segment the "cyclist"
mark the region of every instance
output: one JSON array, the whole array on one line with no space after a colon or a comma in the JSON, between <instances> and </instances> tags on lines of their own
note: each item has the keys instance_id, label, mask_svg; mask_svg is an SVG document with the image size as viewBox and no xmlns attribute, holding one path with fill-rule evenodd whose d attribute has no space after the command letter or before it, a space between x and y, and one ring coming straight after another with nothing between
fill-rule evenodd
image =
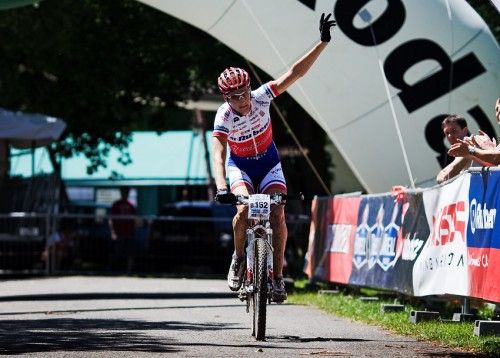
<instances>
[{"instance_id":1,"label":"cyclist","mask_svg":"<svg viewBox=\"0 0 500 358\"><path fill-rule=\"evenodd\" d=\"M265 193L286 193L287 189L277 149L273 141L272 130L269 108L272 100L283 92L297 80L306 74L331 39L330 29L336 25L335 20L330 20L331 14L322 14L320 21L320 41L301 58L293 64L289 70L277 79L264 84L251 92L249 75L244 69L232 67L225 69L218 78L218 87L225 101L219 108L215 116L213 136L213 154L215 182L217 189L216 200L222 202L230 200L231 194L248 195L256 192ZM272 209L270 219L273 230L274 262L274 276L272 301L281 302L287 298L282 272L283 261L287 236L287 231L283 205ZM233 220L235 252L234 250L227 278L229 288L234 291L239 290L243 280L245 240L245 233L247 226L247 207L240 205ZM225 166L228 145L230 154L227 164L228 175L230 184L228 189L226 182L226 173Z\"/></svg>"}]
</instances>

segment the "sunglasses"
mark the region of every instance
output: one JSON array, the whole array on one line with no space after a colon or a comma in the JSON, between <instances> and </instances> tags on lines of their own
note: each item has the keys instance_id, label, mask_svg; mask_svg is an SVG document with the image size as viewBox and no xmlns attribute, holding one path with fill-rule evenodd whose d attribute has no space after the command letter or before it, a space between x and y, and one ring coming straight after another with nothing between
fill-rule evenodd
<instances>
[{"instance_id":1,"label":"sunglasses","mask_svg":"<svg viewBox=\"0 0 500 358\"><path fill-rule=\"evenodd\" d=\"M250 93L250 87L246 87L246 88L238 92L233 93L225 95L226 99L229 100L235 101L239 101L247 97Z\"/></svg>"}]
</instances>

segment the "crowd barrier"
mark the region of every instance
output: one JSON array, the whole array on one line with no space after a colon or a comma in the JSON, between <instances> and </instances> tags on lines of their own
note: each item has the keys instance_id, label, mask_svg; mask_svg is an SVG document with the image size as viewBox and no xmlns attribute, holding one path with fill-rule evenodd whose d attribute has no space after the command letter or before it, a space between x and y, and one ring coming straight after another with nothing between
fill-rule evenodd
<instances>
[{"instance_id":1,"label":"crowd barrier","mask_svg":"<svg viewBox=\"0 0 500 358\"><path fill-rule=\"evenodd\" d=\"M0 275L38 274L42 275L81 274L105 274L109 273L198 276L211 275L223 277L227 272L233 250L232 225L232 217L215 215L211 216L177 216L139 215L121 216L101 214L81 214L71 213L51 214L16 212L0 214ZM307 247L307 238L309 223L309 216L288 216L287 221L290 237L287 253L289 273L297 275L301 273L304 255ZM109 223L110 219L133 220L136 224L134 234L125 240L112 240L111 232Z\"/></svg>"},{"instance_id":2,"label":"crowd barrier","mask_svg":"<svg viewBox=\"0 0 500 358\"><path fill-rule=\"evenodd\" d=\"M328 282L389 290L412 296L449 295L479 298L496 303L500 302L500 225L496 224L496 214L500 206L500 168L472 168L452 180L432 188L411 190L405 188L393 192L374 195L363 195L359 193L315 198L312 205L308 250L304 270L309 278Z\"/></svg>"}]
</instances>

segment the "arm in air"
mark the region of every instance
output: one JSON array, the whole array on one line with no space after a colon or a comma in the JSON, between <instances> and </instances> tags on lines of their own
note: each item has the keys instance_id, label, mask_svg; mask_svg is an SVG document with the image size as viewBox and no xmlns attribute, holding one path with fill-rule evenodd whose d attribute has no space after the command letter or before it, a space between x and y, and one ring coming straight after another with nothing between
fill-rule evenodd
<instances>
[{"instance_id":1,"label":"arm in air","mask_svg":"<svg viewBox=\"0 0 500 358\"><path fill-rule=\"evenodd\" d=\"M296 80L305 75L314 63L331 39L330 31L336 24L336 20L330 20L331 14L328 14L325 18L325 14L323 13L320 20L320 41L302 57L292 65L288 71L272 82L276 87L277 90L280 94L286 91Z\"/></svg>"}]
</instances>

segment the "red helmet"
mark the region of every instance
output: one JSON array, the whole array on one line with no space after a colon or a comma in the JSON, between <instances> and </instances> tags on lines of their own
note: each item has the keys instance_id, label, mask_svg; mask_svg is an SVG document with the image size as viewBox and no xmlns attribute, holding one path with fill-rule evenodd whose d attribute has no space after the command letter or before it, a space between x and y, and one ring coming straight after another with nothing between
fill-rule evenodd
<instances>
[{"instance_id":1,"label":"red helmet","mask_svg":"<svg viewBox=\"0 0 500 358\"><path fill-rule=\"evenodd\" d=\"M240 88L245 87L250 85L250 78L247 72L240 68L231 67L226 69L222 72L218 78L218 86L221 93L226 94L231 91L236 90Z\"/></svg>"}]
</instances>

